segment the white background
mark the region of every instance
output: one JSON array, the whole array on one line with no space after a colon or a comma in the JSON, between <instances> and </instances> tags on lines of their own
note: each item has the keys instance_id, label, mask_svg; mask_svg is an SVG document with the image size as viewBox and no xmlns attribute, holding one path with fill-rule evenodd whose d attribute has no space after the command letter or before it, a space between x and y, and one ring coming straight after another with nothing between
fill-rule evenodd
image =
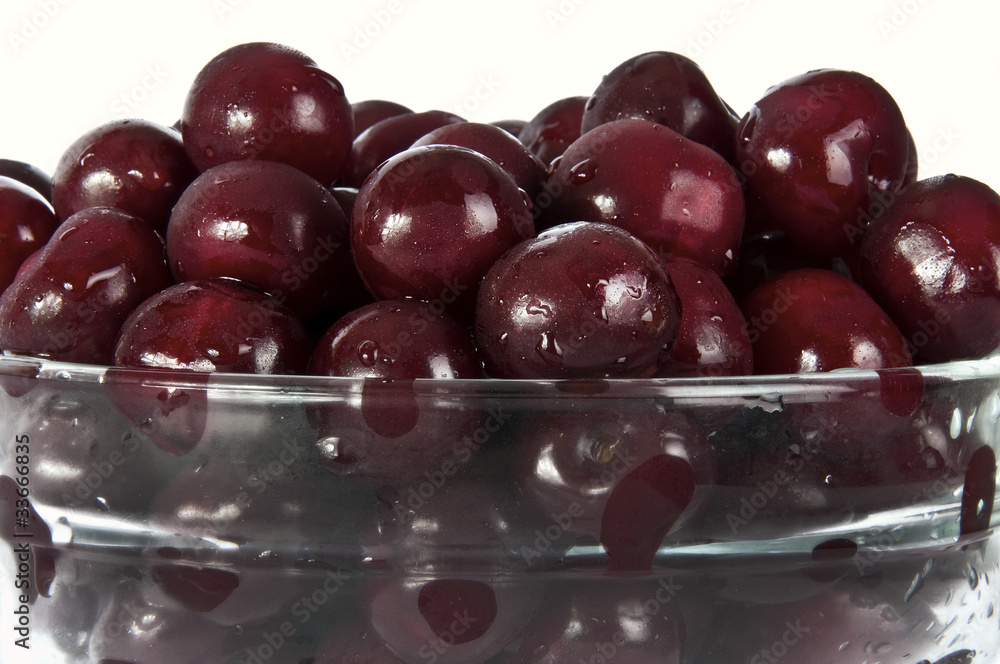
<instances>
[{"instance_id":1,"label":"white background","mask_svg":"<svg viewBox=\"0 0 1000 664\"><path fill-rule=\"evenodd\" d=\"M509 0L487 3L470 0L367 0L322 2L255 0L185 0L166 2L127 0L2 0L0 19L0 156L28 161L50 172L64 149L81 134L103 121L132 116L172 124L179 116L189 84L202 65L224 48L246 41L275 41L301 49L342 82L350 100L389 98L419 110L438 108L454 111L471 120L528 119L548 103L565 96L591 94L603 75L630 56L652 50L671 50L691 56L702 66L719 92L741 115L769 86L810 69L825 67L854 69L875 78L895 96L916 139L921 156L921 177L955 171L999 187L997 110L1000 99L1000 3L990 0L841 0L833 3L802 0L707 0L644 2L633 0Z\"/></svg>"}]
</instances>

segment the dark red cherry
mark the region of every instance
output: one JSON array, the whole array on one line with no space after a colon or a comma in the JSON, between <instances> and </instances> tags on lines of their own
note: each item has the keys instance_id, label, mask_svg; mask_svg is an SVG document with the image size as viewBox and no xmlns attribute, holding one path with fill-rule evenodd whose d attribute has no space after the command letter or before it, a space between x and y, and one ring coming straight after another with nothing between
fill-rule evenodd
<instances>
[{"instance_id":1,"label":"dark red cherry","mask_svg":"<svg viewBox=\"0 0 1000 664\"><path fill-rule=\"evenodd\" d=\"M714 453L698 426L677 411L665 411L651 407L625 407L614 402L605 409L594 403L569 412L539 414L527 418L519 429L515 449L515 479L527 503L556 526L555 537L545 535L557 549L566 549L581 541L600 542L608 553L613 570L647 570L667 533L700 513L710 496L715 482ZM544 554L535 547L537 556Z\"/></svg>"},{"instance_id":2,"label":"dark red cherry","mask_svg":"<svg viewBox=\"0 0 1000 664\"><path fill-rule=\"evenodd\" d=\"M372 99L351 103L354 121L354 138L358 136L374 124L390 117L412 113L411 109L401 104L386 100Z\"/></svg>"},{"instance_id":3,"label":"dark red cherry","mask_svg":"<svg viewBox=\"0 0 1000 664\"><path fill-rule=\"evenodd\" d=\"M118 332L128 314L146 298L170 285L171 281L165 258L163 241L147 222L117 210L106 208L91 208L75 214L60 225L29 268L0 297L0 349L74 362L110 365Z\"/></svg>"},{"instance_id":4,"label":"dark red cherry","mask_svg":"<svg viewBox=\"0 0 1000 664\"><path fill-rule=\"evenodd\" d=\"M902 186L905 187L919 180L919 153L912 132L907 127L907 155L907 165Z\"/></svg>"},{"instance_id":5,"label":"dark red cherry","mask_svg":"<svg viewBox=\"0 0 1000 664\"><path fill-rule=\"evenodd\" d=\"M186 190L174 208L166 233L167 248L172 271L178 281L223 277L238 279L268 292L305 320L332 305L351 269L348 241L348 221L332 193L317 181L291 166L277 162L248 160L227 163L202 173Z\"/></svg>"},{"instance_id":6,"label":"dark red cherry","mask_svg":"<svg viewBox=\"0 0 1000 664\"><path fill-rule=\"evenodd\" d=\"M580 137L582 117L588 96L575 96L558 100L539 111L521 130L517 135L518 139L545 164L549 164L557 157L561 155L570 144Z\"/></svg>"},{"instance_id":7,"label":"dark red cherry","mask_svg":"<svg viewBox=\"0 0 1000 664\"><path fill-rule=\"evenodd\" d=\"M728 160L732 161L733 139L739 118L720 98L699 66L689 58L670 52L649 52L627 59L606 75L588 101L582 117L581 132L585 133L607 122L629 118L646 119L666 126L695 142L708 146Z\"/></svg>"},{"instance_id":8,"label":"dark red cherry","mask_svg":"<svg viewBox=\"0 0 1000 664\"><path fill-rule=\"evenodd\" d=\"M527 121L516 119L509 119L505 120L493 121L491 124L500 128L514 136L517 137L527 124Z\"/></svg>"},{"instance_id":9,"label":"dark red cherry","mask_svg":"<svg viewBox=\"0 0 1000 664\"><path fill-rule=\"evenodd\" d=\"M619 227L589 222L557 226L517 246L492 266L483 281L477 303L475 337L489 375L505 378L583 378L651 376L655 372L661 351L672 346L679 326L680 304L672 283L659 258L644 244Z\"/></svg>"},{"instance_id":10,"label":"dark red cherry","mask_svg":"<svg viewBox=\"0 0 1000 664\"><path fill-rule=\"evenodd\" d=\"M661 363L656 376L726 376L752 374L753 354L745 320L739 306L719 276L713 271L700 265L682 260L667 261L665 266L681 303L681 319L677 338L667 358Z\"/></svg>"},{"instance_id":11,"label":"dark red cherry","mask_svg":"<svg viewBox=\"0 0 1000 664\"><path fill-rule=\"evenodd\" d=\"M861 283L889 314L906 337L911 348L924 361L937 362L984 357L1000 347L1000 196L985 184L967 177L947 175L914 183L901 192L885 213L873 221L861 245L860 258Z\"/></svg>"},{"instance_id":12,"label":"dark red cherry","mask_svg":"<svg viewBox=\"0 0 1000 664\"><path fill-rule=\"evenodd\" d=\"M345 315L321 338L308 368L313 375L366 378L357 407L349 409L335 403L310 409L310 419L324 444L319 446L320 462L335 472L395 483L404 482L446 470L451 474L474 457L462 440L473 433L480 423L479 414L473 407L460 412L436 406L417 396L411 381L423 378L448 379L482 377L482 368L468 330L428 302L416 300L395 300L372 303Z\"/></svg>"},{"instance_id":13,"label":"dark red cherry","mask_svg":"<svg viewBox=\"0 0 1000 664\"><path fill-rule=\"evenodd\" d=\"M816 269L799 269L781 275L756 288L742 303L754 352L754 369L756 374L775 374L831 371L840 368L876 369L911 365L910 353L902 335L889 317L860 286L835 272Z\"/></svg>"},{"instance_id":14,"label":"dark red cherry","mask_svg":"<svg viewBox=\"0 0 1000 664\"><path fill-rule=\"evenodd\" d=\"M13 281L23 263L37 250L45 244L59 224L49 204L41 194L22 182L8 177L0 176L0 244L3 248L3 252L0 256L0 293Z\"/></svg>"},{"instance_id":15,"label":"dark red cherry","mask_svg":"<svg viewBox=\"0 0 1000 664\"><path fill-rule=\"evenodd\" d=\"M450 124L464 122L461 117L444 111L432 110L419 113L408 113L387 118L374 124L356 138L351 147L350 154L340 184L360 189L368 176L386 160L410 147L415 140L435 129Z\"/></svg>"},{"instance_id":16,"label":"dark red cherry","mask_svg":"<svg viewBox=\"0 0 1000 664\"><path fill-rule=\"evenodd\" d=\"M410 664L432 660L444 664L460 664L486 661L516 639L533 617L544 585L513 572L524 568L518 545L531 524L518 509L514 497L506 486L480 478L451 477L444 481L417 504L404 495L399 502L384 501L374 520L370 553L381 558L391 573L371 577L361 595L363 609L373 629L398 657Z\"/></svg>"},{"instance_id":17,"label":"dark red cherry","mask_svg":"<svg viewBox=\"0 0 1000 664\"><path fill-rule=\"evenodd\" d=\"M231 279L208 279L182 283L163 290L140 304L123 324L116 346L115 364L119 366L168 368L215 372L265 374L296 374L304 372L312 347L309 337L301 323L291 312L263 293Z\"/></svg>"},{"instance_id":18,"label":"dark red cherry","mask_svg":"<svg viewBox=\"0 0 1000 664\"><path fill-rule=\"evenodd\" d=\"M481 376L482 370L471 336L465 328L431 303L412 299L377 301L348 313L329 329L319 343L310 361L309 370L314 375L412 380L419 378L476 378Z\"/></svg>"},{"instance_id":19,"label":"dark red cherry","mask_svg":"<svg viewBox=\"0 0 1000 664\"><path fill-rule=\"evenodd\" d=\"M583 135L553 164L546 188L553 201L539 220L543 226L580 220L604 222L624 228L666 258L686 258L700 263L722 274L730 272L735 266L737 249L742 235L745 217L743 194L732 168L718 153L662 125L647 120L627 119L605 123ZM538 208L544 207L539 197Z\"/></svg>"},{"instance_id":20,"label":"dark red cherry","mask_svg":"<svg viewBox=\"0 0 1000 664\"><path fill-rule=\"evenodd\" d=\"M739 260L736 269L723 280L737 302L741 302L754 289L770 279L779 275L796 269L811 268L833 270L835 266L835 259L816 255L801 250L781 231L772 230L744 238L739 249Z\"/></svg>"},{"instance_id":21,"label":"dark red cherry","mask_svg":"<svg viewBox=\"0 0 1000 664\"><path fill-rule=\"evenodd\" d=\"M340 82L304 54L288 47L271 43L247 43L230 48L216 56L198 73L186 98L181 120L184 145L192 161L200 172L229 161L255 159L283 162L297 168L326 185L332 184L343 170L355 132L352 111Z\"/></svg>"},{"instance_id":22,"label":"dark red cherry","mask_svg":"<svg viewBox=\"0 0 1000 664\"><path fill-rule=\"evenodd\" d=\"M52 199L56 215L62 220L80 210L91 207L113 207L134 215L149 223L161 234L165 231L172 207L197 173L186 153L179 133L167 127L143 120L123 120L108 123L92 130L75 141L63 154L53 174Z\"/></svg>"},{"instance_id":23,"label":"dark red cherry","mask_svg":"<svg viewBox=\"0 0 1000 664\"><path fill-rule=\"evenodd\" d=\"M511 175L517 185L534 200L547 176L546 166L519 141L509 133L493 125L471 122L446 125L434 130L415 141L412 147L437 144L448 144L469 148L491 159Z\"/></svg>"},{"instance_id":24,"label":"dark red cherry","mask_svg":"<svg viewBox=\"0 0 1000 664\"><path fill-rule=\"evenodd\" d=\"M532 622L517 648L508 649L499 660L502 664L558 664L584 662L612 662L616 664L680 664L684 653L685 631L672 586L666 580L589 579L579 582L556 586L539 609L538 618Z\"/></svg>"},{"instance_id":25,"label":"dark red cherry","mask_svg":"<svg viewBox=\"0 0 1000 664\"><path fill-rule=\"evenodd\" d=\"M379 300L412 297L448 305L455 311L471 308L482 276L493 262L511 247L535 233L525 196L510 176L493 161L470 149L447 145L436 145L406 150L380 165L359 191L351 222L351 245L357 269L369 289Z\"/></svg>"},{"instance_id":26,"label":"dark red cherry","mask_svg":"<svg viewBox=\"0 0 1000 664\"><path fill-rule=\"evenodd\" d=\"M905 122L892 96L874 80L854 72L827 69L814 71L793 78L769 89L741 119L736 140L736 166L745 177L749 194L756 196L777 225L803 250L833 257L847 253L865 231L869 207L877 197L894 194L904 181L909 153Z\"/></svg>"},{"instance_id":27,"label":"dark red cherry","mask_svg":"<svg viewBox=\"0 0 1000 664\"><path fill-rule=\"evenodd\" d=\"M30 187L42 195L50 203L52 198L51 192L52 186L51 178L46 172L31 164L17 160L7 159L0 159L0 176L9 177Z\"/></svg>"}]
</instances>

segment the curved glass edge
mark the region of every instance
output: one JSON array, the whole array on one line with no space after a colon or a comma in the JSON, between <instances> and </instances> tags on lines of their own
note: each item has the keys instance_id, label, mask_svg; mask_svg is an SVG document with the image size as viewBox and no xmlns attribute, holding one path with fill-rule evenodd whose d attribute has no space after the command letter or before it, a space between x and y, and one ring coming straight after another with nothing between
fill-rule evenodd
<instances>
[{"instance_id":1,"label":"curved glass edge","mask_svg":"<svg viewBox=\"0 0 1000 664\"><path fill-rule=\"evenodd\" d=\"M593 398L654 397L762 397L787 398L791 396L836 392L845 393L879 389L881 385L900 379L914 381L918 376L924 386L981 380L996 380L1000 389L1000 355L986 358L920 366L873 370L847 369L815 373L685 378L609 379L550 379L542 380L487 378L465 379L419 379L408 381L416 392L474 397L588 397ZM0 375L27 380L50 380L81 383L105 383L110 371L154 385L162 381L164 385L237 392L291 394L301 396L305 393L325 394L355 392L367 379L302 375L258 375L227 373L202 374L180 370L153 368L126 368L79 364L0 352Z\"/></svg>"}]
</instances>

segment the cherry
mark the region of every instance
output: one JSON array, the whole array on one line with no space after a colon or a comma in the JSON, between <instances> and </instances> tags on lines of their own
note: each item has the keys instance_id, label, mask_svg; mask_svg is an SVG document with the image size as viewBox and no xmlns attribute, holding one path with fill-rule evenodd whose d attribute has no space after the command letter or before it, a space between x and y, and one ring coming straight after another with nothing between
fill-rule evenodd
<instances>
[{"instance_id":1,"label":"cherry","mask_svg":"<svg viewBox=\"0 0 1000 664\"><path fill-rule=\"evenodd\" d=\"M742 192L732 168L718 153L663 126L647 120L625 119L602 124L576 140L553 165L546 189L553 198L539 221L544 226L581 220L609 223L624 228L665 257L689 258L725 275L735 267L736 253L743 230L745 211ZM539 196L538 207L546 208Z\"/></svg>"},{"instance_id":2,"label":"cherry","mask_svg":"<svg viewBox=\"0 0 1000 664\"><path fill-rule=\"evenodd\" d=\"M527 121L518 119L509 119L505 120L501 120L489 123L500 128L514 136L517 137L527 124Z\"/></svg>"},{"instance_id":3,"label":"cherry","mask_svg":"<svg viewBox=\"0 0 1000 664\"><path fill-rule=\"evenodd\" d=\"M745 237L740 246L739 263L734 271L725 277L724 282L737 302L741 302L751 292L760 285L774 277L797 269L810 268L835 270L836 266L835 259L816 255L801 250L781 231L772 230Z\"/></svg>"},{"instance_id":4,"label":"cherry","mask_svg":"<svg viewBox=\"0 0 1000 664\"><path fill-rule=\"evenodd\" d=\"M455 312L470 310L481 279L491 264L512 246L535 233L525 197L511 177L491 160L472 150L450 145L433 145L404 151L380 165L360 189L351 221L351 246L358 271L370 291L379 299L413 297L447 305Z\"/></svg>"},{"instance_id":5,"label":"cherry","mask_svg":"<svg viewBox=\"0 0 1000 664\"><path fill-rule=\"evenodd\" d=\"M876 369L911 365L910 353L902 335L887 315L861 287L835 272L816 269L801 269L789 272L767 281L747 296L742 306L748 325L754 356L754 371L759 374L777 374L828 371L840 368Z\"/></svg>"},{"instance_id":6,"label":"cherry","mask_svg":"<svg viewBox=\"0 0 1000 664\"><path fill-rule=\"evenodd\" d=\"M0 243L5 248L0 258L0 293L12 283L23 263L37 250L43 246L58 226L58 222L48 202L34 189L12 178L0 176Z\"/></svg>"},{"instance_id":7,"label":"cherry","mask_svg":"<svg viewBox=\"0 0 1000 664\"><path fill-rule=\"evenodd\" d=\"M119 366L154 367L235 373L278 374L304 373L311 349L310 340L301 323L286 309L265 294L230 279L208 279L175 285L151 297L134 310L122 327L115 350L115 364Z\"/></svg>"},{"instance_id":8,"label":"cherry","mask_svg":"<svg viewBox=\"0 0 1000 664\"><path fill-rule=\"evenodd\" d=\"M494 125L470 122L446 125L432 131L415 141L412 147L437 144L446 144L462 146L476 151L491 159L511 175L517 185L534 201L547 177L546 166L511 134Z\"/></svg>"},{"instance_id":9,"label":"cherry","mask_svg":"<svg viewBox=\"0 0 1000 664\"><path fill-rule=\"evenodd\" d=\"M558 525L558 545L566 548L581 540L599 541L606 549L613 569L648 569L666 534L704 509L716 479L713 452L700 428L681 413L653 408L623 408L620 404L606 410L596 405L562 413L547 413L527 418L518 432L515 451L515 479L527 502L543 517Z\"/></svg>"},{"instance_id":10,"label":"cherry","mask_svg":"<svg viewBox=\"0 0 1000 664\"><path fill-rule=\"evenodd\" d=\"M406 113L379 121L360 134L353 142L348 160L340 184L360 189L368 176L386 160L410 147L414 141L433 130L449 124L464 122L461 117L444 111L432 110L419 113Z\"/></svg>"},{"instance_id":11,"label":"cherry","mask_svg":"<svg viewBox=\"0 0 1000 664\"><path fill-rule=\"evenodd\" d=\"M619 227L591 222L581 222L555 227L509 251L488 270L480 290L476 312L475 337L489 375L501 378L561 378L648 377L655 373L662 349L672 346L679 326L680 306L676 291L661 261L648 247Z\"/></svg>"},{"instance_id":12,"label":"cherry","mask_svg":"<svg viewBox=\"0 0 1000 664\"><path fill-rule=\"evenodd\" d=\"M200 175L185 191L172 212L166 235L170 266L178 282L224 276L238 279L268 292L304 319L322 312L336 300L351 270L348 242L348 222L333 194L318 182L293 167L277 162L247 160L231 162L211 169Z\"/></svg>"},{"instance_id":13,"label":"cherry","mask_svg":"<svg viewBox=\"0 0 1000 664\"><path fill-rule=\"evenodd\" d=\"M624 664L645 664L652 662L667 664L680 664L684 655L685 630L671 596L658 581L621 579L605 580L589 579L583 582L556 586L539 610L539 619L534 621L517 647L506 650L500 660L503 664L559 664L573 662L612 662Z\"/></svg>"},{"instance_id":14,"label":"cherry","mask_svg":"<svg viewBox=\"0 0 1000 664\"><path fill-rule=\"evenodd\" d=\"M778 225L800 248L823 256L845 255L863 234L869 211L882 197L894 195L904 181L909 153L905 122L892 96L874 80L854 72L826 69L799 75L769 89L740 120L736 144L736 165L746 178L747 192L759 198L762 206Z\"/></svg>"},{"instance_id":15,"label":"cherry","mask_svg":"<svg viewBox=\"0 0 1000 664\"><path fill-rule=\"evenodd\" d=\"M113 207L141 218L161 233L165 231L172 207L196 174L182 143L180 134L172 129L144 120L123 120L108 123L89 131L69 146L62 156L53 174L52 197L54 209L60 220L89 207Z\"/></svg>"},{"instance_id":16,"label":"cherry","mask_svg":"<svg viewBox=\"0 0 1000 664\"><path fill-rule=\"evenodd\" d=\"M948 175L915 182L899 194L884 213L873 221L860 247L860 281L898 325L915 354L924 361L937 362L985 357L1000 346L1000 196L986 185L967 177Z\"/></svg>"},{"instance_id":17,"label":"cherry","mask_svg":"<svg viewBox=\"0 0 1000 664\"><path fill-rule=\"evenodd\" d=\"M665 266L681 303L681 316L678 334L668 359L661 363L656 376L719 376L748 375L752 373L753 355L745 319L738 305L721 279L715 272L697 264L681 260L667 261Z\"/></svg>"},{"instance_id":18,"label":"cherry","mask_svg":"<svg viewBox=\"0 0 1000 664\"><path fill-rule=\"evenodd\" d=\"M200 615L179 608L160 605L142 596L142 582L125 578L107 599L91 632L89 653L91 662L142 664L184 664L207 661L222 661L226 653L225 644L229 630Z\"/></svg>"},{"instance_id":19,"label":"cherry","mask_svg":"<svg viewBox=\"0 0 1000 664\"><path fill-rule=\"evenodd\" d=\"M582 118L581 131L585 133L607 122L629 118L646 119L666 126L691 140L707 146L732 162L733 139L739 118L725 102L721 100L704 73L695 62L679 54L668 52L650 52L635 56L623 62L603 78L599 86L587 102Z\"/></svg>"},{"instance_id":20,"label":"cherry","mask_svg":"<svg viewBox=\"0 0 1000 664\"><path fill-rule=\"evenodd\" d=\"M313 354L308 371L314 375L365 378L358 406L349 408L334 403L310 408L310 419L324 444L319 446L321 463L335 472L395 483L406 482L445 469L451 473L472 459L472 453L461 443L464 436L471 434L482 421L476 408L468 408L461 412L434 406L416 394L411 381L422 378L448 379L482 377L482 368L469 331L446 314L435 313L430 303L414 300L395 300L372 303L347 314L326 332Z\"/></svg>"},{"instance_id":21,"label":"cherry","mask_svg":"<svg viewBox=\"0 0 1000 664\"><path fill-rule=\"evenodd\" d=\"M453 477L437 487L421 505L385 500L372 524L368 554L380 560L380 567L392 572L371 578L361 593L364 609L373 629L399 658L411 664L434 660L442 664L486 661L516 639L531 619L543 586L513 572L524 568L518 545L523 543L533 521L524 519L507 487L485 478Z\"/></svg>"},{"instance_id":22,"label":"cherry","mask_svg":"<svg viewBox=\"0 0 1000 664\"><path fill-rule=\"evenodd\" d=\"M141 302L171 283L165 259L163 241L147 223L131 215L109 208L91 208L75 214L60 225L28 270L0 296L0 348L25 354L44 356L66 361L103 365L111 364L117 334L129 313Z\"/></svg>"},{"instance_id":23,"label":"cherry","mask_svg":"<svg viewBox=\"0 0 1000 664\"><path fill-rule=\"evenodd\" d=\"M342 172L350 150L354 129L352 110L340 82L304 54L288 47L271 43L247 43L227 49L214 58L198 73L186 97L181 122L184 145L193 163L201 171L235 160L258 159L282 162L297 168L326 185L332 184Z\"/></svg>"},{"instance_id":24,"label":"cherry","mask_svg":"<svg viewBox=\"0 0 1000 664\"><path fill-rule=\"evenodd\" d=\"M581 136L580 128L585 105L588 98L584 96L575 96L558 100L550 104L537 113L517 134L518 139L545 164L550 164L554 159L562 154L569 145Z\"/></svg>"},{"instance_id":25,"label":"cherry","mask_svg":"<svg viewBox=\"0 0 1000 664\"><path fill-rule=\"evenodd\" d=\"M395 116L413 113L411 109L401 104L386 100L374 99L351 103L354 121L354 139L371 126L380 121Z\"/></svg>"},{"instance_id":26,"label":"cherry","mask_svg":"<svg viewBox=\"0 0 1000 664\"><path fill-rule=\"evenodd\" d=\"M8 177L23 183L41 194L47 201L51 202L52 196L52 183L51 178L46 172L31 164L17 160L7 159L0 159L0 176Z\"/></svg>"}]
</instances>

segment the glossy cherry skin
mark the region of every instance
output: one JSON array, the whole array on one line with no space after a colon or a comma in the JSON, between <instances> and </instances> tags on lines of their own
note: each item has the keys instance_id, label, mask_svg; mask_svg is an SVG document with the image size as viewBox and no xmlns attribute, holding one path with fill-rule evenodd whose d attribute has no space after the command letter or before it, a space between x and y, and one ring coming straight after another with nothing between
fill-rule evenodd
<instances>
[{"instance_id":1,"label":"glossy cherry skin","mask_svg":"<svg viewBox=\"0 0 1000 664\"><path fill-rule=\"evenodd\" d=\"M446 125L434 130L415 141L412 147L437 144L445 144L456 145L474 150L491 159L511 175L518 186L534 200L547 176L546 166L519 141L509 133L493 125L471 122Z\"/></svg>"},{"instance_id":2,"label":"glossy cherry skin","mask_svg":"<svg viewBox=\"0 0 1000 664\"><path fill-rule=\"evenodd\" d=\"M355 138L375 123L388 118L406 114L413 113L411 109L401 104L387 100L374 99L351 103L354 121L354 134Z\"/></svg>"},{"instance_id":3,"label":"glossy cherry skin","mask_svg":"<svg viewBox=\"0 0 1000 664\"><path fill-rule=\"evenodd\" d=\"M0 293L4 290L14 279L25 260L44 245L59 224L49 204L39 192L19 181L8 177L0 176L0 246L3 246L3 252L0 256Z\"/></svg>"},{"instance_id":4,"label":"glossy cherry skin","mask_svg":"<svg viewBox=\"0 0 1000 664\"><path fill-rule=\"evenodd\" d=\"M739 118L720 98L699 66L687 57L672 52L649 52L629 58L605 76L587 103L581 122L581 132L585 133L606 122L629 118L646 119L666 126L691 140L707 146L731 162L733 139Z\"/></svg>"},{"instance_id":5,"label":"glossy cherry skin","mask_svg":"<svg viewBox=\"0 0 1000 664\"><path fill-rule=\"evenodd\" d=\"M108 208L91 208L75 214L60 225L29 268L0 297L0 349L67 361L103 365L111 364L118 332L130 312L144 300L172 283L166 263L163 240L146 222L120 211Z\"/></svg>"},{"instance_id":6,"label":"glossy cherry skin","mask_svg":"<svg viewBox=\"0 0 1000 664\"><path fill-rule=\"evenodd\" d=\"M304 372L311 350L310 339L301 323L292 313L265 294L234 280L224 279L209 279L182 283L163 290L145 301L135 309L123 325L116 345L115 364L119 366L172 368L214 372L264 374L298 374Z\"/></svg>"},{"instance_id":7,"label":"glossy cherry skin","mask_svg":"<svg viewBox=\"0 0 1000 664\"><path fill-rule=\"evenodd\" d=\"M859 285L832 271L806 268L789 272L764 283L747 296L742 305L754 351L754 369L756 374L777 374L831 371L840 368L876 369L909 366L912 360L904 338L890 318Z\"/></svg>"},{"instance_id":8,"label":"glossy cherry skin","mask_svg":"<svg viewBox=\"0 0 1000 664\"><path fill-rule=\"evenodd\" d=\"M332 184L343 170L354 134L352 109L340 82L304 54L288 47L271 43L246 43L227 49L211 60L197 75L186 97L181 122L184 146L199 172L229 161L252 159L279 161L296 167L325 185Z\"/></svg>"},{"instance_id":9,"label":"glossy cherry skin","mask_svg":"<svg viewBox=\"0 0 1000 664\"><path fill-rule=\"evenodd\" d=\"M44 171L33 164L11 159L0 159L0 176L9 177L27 185L42 195L50 203L52 198L51 192L52 186L51 177Z\"/></svg>"},{"instance_id":10,"label":"glossy cherry skin","mask_svg":"<svg viewBox=\"0 0 1000 664\"><path fill-rule=\"evenodd\" d=\"M623 664L680 664L684 655L685 629L668 582L640 581L626 579L589 580L555 587L539 610L539 616L526 632L518 647L504 652L499 661L503 664L563 664L582 662L611 662Z\"/></svg>"},{"instance_id":11,"label":"glossy cherry skin","mask_svg":"<svg viewBox=\"0 0 1000 664\"><path fill-rule=\"evenodd\" d=\"M368 176L386 160L410 147L417 139L435 129L450 124L464 122L462 118L451 113L436 110L417 113L407 113L387 118L376 123L360 134L352 144L348 161L339 184L360 189Z\"/></svg>"},{"instance_id":12,"label":"glossy cherry skin","mask_svg":"<svg viewBox=\"0 0 1000 664\"><path fill-rule=\"evenodd\" d=\"M244 160L223 164L201 174L185 191L172 212L166 235L170 267L177 281L222 277L238 279L268 292L303 318L307 319L329 307L336 298L351 268L348 240L348 220L330 191L317 181L291 166L277 162Z\"/></svg>"},{"instance_id":13,"label":"glossy cherry skin","mask_svg":"<svg viewBox=\"0 0 1000 664\"><path fill-rule=\"evenodd\" d=\"M491 124L506 131L516 137L517 137L527 124L527 121L518 119L508 119L491 122Z\"/></svg>"},{"instance_id":14,"label":"glossy cherry skin","mask_svg":"<svg viewBox=\"0 0 1000 664\"><path fill-rule=\"evenodd\" d=\"M737 302L741 302L749 293L769 279L796 269L809 268L835 270L837 259L815 255L801 250L782 231L770 230L744 238L741 244L738 264L735 270L724 278L724 282Z\"/></svg>"},{"instance_id":15,"label":"glossy cherry skin","mask_svg":"<svg viewBox=\"0 0 1000 664\"><path fill-rule=\"evenodd\" d=\"M474 151L452 145L434 145L404 151L380 165L359 191L351 222L351 246L358 271L370 291L379 299L411 297L447 304L455 311L470 308L483 275L492 263L515 244L535 234L525 195L507 173L491 160Z\"/></svg>"},{"instance_id":16,"label":"glossy cherry skin","mask_svg":"<svg viewBox=\"0 0 1000 664\"><path fill-rule=\"evenodd\" d=\"M896 322L918 357L924 361L937 362L985 357L1000 346L1000 197L987 185L966 177L947 175L917 182L901 192L885 213L873 222L861 244L860 259L861 282Z\"/></svg>"},{"instance_id":17,"label":"glossy cherry skin","mask_svg":"<svg viewBox=\"0 0 1000 664\"><path fill-rule=\"evenodd\" d=\"M561 155L570 144L580 137L582 117L588 96L575 96L558 100L550 104L537 113L521 130L517 135L518 139L545 164L549 164L557 157Z\"/></svg>"},{"instance_id":18,"label":"glossy cherry skin","mask_svg":"<svg viewBox=\"0 0 1000 664\"><path fill-rule=\"evenodd\" d=\"M553 165L546 188L552 199L539 220L542 227L578 220L603 222L622 227L647 244L665 258L686 258L700 263L724 275L734 268L745 219L743 194L732 167L716 152L661 125L647 120L627 119L602 124L573 143ZM540 196L536 201L539 208L545 207Z\"/></svg>"},{"instance_id":19,"label":"glossy cherry skin","mask_svg":"<svg viewBox=\"0 0 1000 664\"><path fill-rule=\"evenodd\" d=\"M736 164L751 195L756 196L777 225L803 250L831 257L847 253L863 234L869 217L869 208L899 189L905 178L909 152L906 126L900 111L890 94L874 80L854 72L838 70L817 70L788 80L769 89L740 120L736 143Z\"/></svg>"},{"instance_id":20,"label":"glossy cherry skin","mask_svg":"<svg viewBox=\"0 0 1000 664\"><path fill-rule=\"evenodd\" d=\"M563 378L648 377L655 373L661 353L674 343L680 322L680 304L672 282L658 257L644 244L619 227L592 222L580 222L557 226L517 246L493 265L482 282L476 310L475 337L488 374L498 378Z\"/></svg>"},{"instance_id":21,"label":"glossy cherry skin","mask_svg":"<svg viewBox=\"0 0 1000 664\"><path fill-rule=\"evenodd\" d=\"M143 120L120 120L97 127L76 140L63 154L53 174L52 196L55 212L61 220L80 210L90 207L113 207L134 215L149 223L161 234L165 231L172 207L196 174L182 143L180 134L170 128Z\"/></svg>"},{"instance_id":22,"label":"glossy cherry skin","mask_svg":"<svg viewBox=\"0 0 1000 664\"><path fill-rule=\"evenodd\" d=\"M721 279L715 272L695 263L682 260L666 261L665 266L681 303L681 317L678 335L668 357L661 361L656 377L679 376L731 376L752 374L753 354L745 320L738 304Z\"/></svg>"},{"instance_id":23,"label":"glossy cherry skin","mask_svg":"<svg viewBox=\"0 0 1000 664\"><path fill-rule=\"evenodd\" d=\"M358 406L349 409L337 404L312 408L308 415L321 440L334 441L327 445L318 445L320 463L334 472L396 484L413 481L444 467L450 472L470 462L474 455L460 442L481 424L479 413L473 407L460 412L431 405L414 393L412 380L426 378L445 379L480 378L483 370L468 330L451 317L436 310L431 303L411 299L378 301L344 315L321 339L308 367L311 375L365 378Z\"/></svg>"},{"instance_id":24,"label":"glossy cherry skin","mask_svg":"<svg viewBox=\"0 0 1000 664\"><path fill-rule=\"evenodd\" d=\"M611 401L605 410L594 403L573 411L541 413L526 418L518 432L514 454L514 479L527 504L559 527L554 543L560 549L584 542L600 542L608 554L611 567L617 570L648 570L665 536L672 530L700 514L710 497L716 480L713 450L699 427L679 411L664 411L651 406L629 407Z\"/></svg>"}]
</instances>

